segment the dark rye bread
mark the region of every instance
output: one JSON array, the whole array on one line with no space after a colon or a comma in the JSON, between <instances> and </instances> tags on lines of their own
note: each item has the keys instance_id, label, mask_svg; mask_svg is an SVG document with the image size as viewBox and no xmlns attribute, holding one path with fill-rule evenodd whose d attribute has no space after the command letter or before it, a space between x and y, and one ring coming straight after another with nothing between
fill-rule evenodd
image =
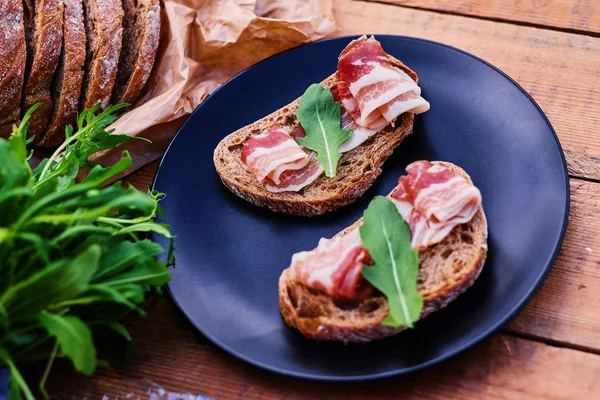
<instances>
[{"instance_id":1,"label":"dark rye bread","mask_svg":"<svg viewBox=\"0 0 600 400\"><path fill-rule=\"evenodd\" d=\"M0 137L8 137L12 131L12 124L19 124L21 95L24 79L24 74L26 63L26 52L23 3L18 0L2 0L0 4L0 26L2 30L0 37Z\"/></svg>"},{"instance_id":2,"label":"dark rye bread","mask_svg":"<svg viewBox=\"0 0 600 400\"><path fill-rule=\"evenodd\" d=\"M113 104L125 103L132 104L137 100L149 77L152 70L159 42L161 21L159 0L123 0L124 17L123 22L123 42L115 84L111 100Z\"/></svg>"},{"instance_id":3,"label":"dark rye bread","mask_svg":"<svg viewBox=\"0 0 600 400\"><path fill-rule=\"evenodd\" d=\"M279 279L279 300L281 313L287 325L297 329L307 337L316 340L351 342L366 342L387 337L400 332L405 328L391 328L380 324L388 313L387 299L379 292L371 297L359 302L349 303L338 302L328 295L309 288L291 279L286 268ZM481 207L469 223L458 226L441 242L420 253L420 266L417 287L424 299L424 307L421 315L421 319L449 304L472 285L482 270L487 253L487 224L483 209ZM470 177L460 168L450 163L438 162L451 168L454 172L470 181ZM342 235L350 231L361 223L361 219L337 235Z\"/></svg>"},{"instance_id":4,"label":"dark rye bread","mask_svg":"<svg viewBox=\"0 0 600 400\"><path fill-rule=\"evenodd\" d=\"M88 45L85 66L85 73L83 91L80 107L81 110L93 107L100 102L102 110L108 106L117 72L118 61L122 45L122 31L123 9L120 0L84 0L86 34Z\"/></svg>"},{"instance_id":5,"label":"dark rye bread","mask_svg":"<svg viewBox=\"0 0 600 400\"><path fill-rule=\"evenodd\" d=\"M26 80L24 90L24 99L21 111L21 115L25 114L30 107L39 102L43 103L32 115L27 135L40 138L47 125L52 108L52 101L50 90L54 74L58 65L62 45L63 5L62 0L25 0L25 17L27 52Z\"/></svg>"},{"instance_id":6,"label":"dark rye bread","mask_svg":"<svg viewBox=\"0 0 600 400\"><path fill-rule=\"evenodd\" d=\"M395 120L395 127L389 125L354 149L343 154L338 164L336 176L329 179L323 175L314 182L297 192L270 193L256 178L241 160L242 147L251 137L267 130L271 125L276 123L293 130L298 124L295 114L300 99L295 101L258 121L238 130L224 138L218 145L214 152L214 164L223 184L236 195L258 206L265 207L276 212L307 216L322 214L352 203L369 188L381 172L381 166L403 139L412 132L414 113L404 113ZM395 66L405 71L413 80L418 81L417 74L397 59L388 55ZM335 72L322 82L322 86L329 89L334 87L337 81Z\"/></svg>"},{"instance_id":7,"label":"dark rye bread","mask_svg":"<svg viewBox=\"0 0 600 400\"><path fill-rule=\"evenodd\" d=\"M61 144L65 139L65 126L76 122L76 116L78 108L84 71L83 71L86 55L86 43L85 28L83 18L83 9L81 0L64 0L63 47L58 69L55 76L52 88L53 108L49 121L47 130L38 145L45 147L55 147Z\"/></svg>"}]
</instances>

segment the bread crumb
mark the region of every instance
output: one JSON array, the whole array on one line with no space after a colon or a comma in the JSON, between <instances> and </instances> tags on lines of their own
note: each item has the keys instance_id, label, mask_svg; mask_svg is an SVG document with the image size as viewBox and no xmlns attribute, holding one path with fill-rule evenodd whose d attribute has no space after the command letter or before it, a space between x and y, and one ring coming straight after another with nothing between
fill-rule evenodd
<instances>
[{"instance_id":1,"label":"bread crumb","mask_svg":"<svg viewBox=\"0 0 600 400\"><path fill-rule=\"evenodd\" d=\"M592 252L592 248L588 247L585 247L584 249L589 252L591 253Z\"/></svg>"}]
</instances>

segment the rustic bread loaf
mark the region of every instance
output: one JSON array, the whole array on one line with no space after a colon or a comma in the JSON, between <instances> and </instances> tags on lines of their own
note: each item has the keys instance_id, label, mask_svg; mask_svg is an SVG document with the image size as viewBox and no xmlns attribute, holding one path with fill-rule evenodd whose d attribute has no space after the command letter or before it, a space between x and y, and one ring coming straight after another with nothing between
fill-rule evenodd
<instances>
[{"instance_id":1,"label":"rustic bread loaf","mask_svg":"<svg viewBox=\"0 0 600 400\"><path fill-rule=\"evenodd\" d=\"M322 214L354 202L358 198L369 188L381 172L381 166L403 139L412 132L414 113L405 113L398 117L394 126L389 125L357 147L343 154L339 161L335 177L329 178L323 175L314 182L297 192L270 193L256 178L240 159L243 144L253 136L265 131L273 124L277 123L284 127L292 128L299 125L295 114L299 104L299 98L290 104L254 123L240 129L224 138L218 145L214 152L214 165L224 185L236 195L256 205L278 212L307 216ZM417 74L397 59L389 56L395 66L405 71L413 80L418 81ZM335 73L322 82L322 86L329 89L333 88L337 81Z\"/></svg>"},{"instance_id":2,"label":"rustic bread loaf","mask_svg":"<svg viewBox=\"0 0 600 400\"><path fill-rule=\"evenodd\" d=\"M282 272L279 282L279 295L280 309L286 324L297 329L311 339L350 342L367 342L396 334L405 328L384 327L381 323L388 313L387 298L379 293L359 302L343 303L336 301L333 297L309 288L291 279L288 268ZM487 224L483 210L481 207L469 223L458 226L441 242L419 253L420 263L417 288L424 298L424 305L421 315L421 319L444 307L469 288L480 274L487 254ZM450 163L440 162L458 174L470 181L470 177L460 168ZM361 219L337 235L343 235L362 223Z\"/></svg>"},{"instance_id":3,"label":"rustic bread loaf","mask_svg":"<svg viewBox=\"0 0 600 400\"><path fill-rule=\"evenodd\" d=\"M50 91L52 80L58 64L62 45L63 5L62 0L25 0L25 31L27 47L27 64L25 77L24 98L21 113L23 114L32 106L38 102L43 103L31 117L28 132L29 136L34 136L39 139L46 127L52 108L52 102Z\"/></svg>"},{"instance_id":4,"label":"rustic bread loaf","mask_svg":"<svg viewBox=\"0 0 600 400\"><path fill-rule=\"evenodd\" d=\"M8 137L12 131L12 125L19 122L21 97L26 63L26 52L23 5L21 1L15 0L2 0L0 4L0 26L3 32L0 36L0 137Z\"/></svg>"},{"instance_id":5,"label":"rustic bread loaf","mask_svg":"<svg viewBox=\"0 0 600 400\"><path fill-rule=\"evenodd\" d=\"M53 106L47 130L39 143L40 146L51 147L56 147L65 140L65 126L76 122L76 116L78 109L84 72L83 69L86 57L86 39L82 4L81 0L64 0L63 47L58 69L52 86Z\"/></svg>"},{"instance_id":6,"label":"rustic bread loaf","mask_svg":"<svg viewBox=\"0 0 600 400\"><path fill-rule=\"evenodd\" d=\"M160 10L160 2L156 0L123 0L124 19L123 24L123 43L116 80L111 99L113 104L124 103L132 104L137 100L149 77L153 66L159 41L161 21Z\"/></svg>"},{"instance_id":7,"label":"rustic bread loaf","mask_svg":"<svg viewBox=\"0 0 600 400\"><path fill-rule=\"evenodd\" d=\"M120 0L84 0L86 34L88 46L86 59L83 92L80 106L81 110L92 107L99 103L105 108L109 103L117 71L119 57L122 45L122 32L123 9Z\"/></svg>"}]
</instances>

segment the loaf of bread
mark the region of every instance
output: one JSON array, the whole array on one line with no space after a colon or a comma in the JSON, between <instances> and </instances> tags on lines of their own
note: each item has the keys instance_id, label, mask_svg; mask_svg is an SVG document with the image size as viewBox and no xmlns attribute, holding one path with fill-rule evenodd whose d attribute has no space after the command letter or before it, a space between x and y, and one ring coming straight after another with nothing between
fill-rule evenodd
<instances>
[{"instance_id":1,"label":"loaf of bread","mask_svg":"<svg viewBox=\"0 0 600 400\"><path fill-rule=\"evenodd\" d=\"M76 123L77 113L101 103L101 108L123 102L131 104L137 100L146 85L154 65L160 36L161 24L160 0L5 0L0 2L0 23L3 33L0 37L0 137L8 137L23 116L34 104L41 103L30 119L29 136L35 136L34 145L56 148L65 138L65 127Z\"/></svg>"}]
</instances>

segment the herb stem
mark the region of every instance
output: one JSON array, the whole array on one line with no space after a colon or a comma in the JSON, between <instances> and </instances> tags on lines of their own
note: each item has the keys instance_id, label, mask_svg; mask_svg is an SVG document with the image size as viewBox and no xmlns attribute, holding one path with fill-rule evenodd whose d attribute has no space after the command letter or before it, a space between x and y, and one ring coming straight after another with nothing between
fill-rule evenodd
<instances>
[{"instance_id":1,"label":"herb stem","mask_svg":"<svg viewBox=\"0 0 600 400\"><path fill-rule=\"evenodd\" d=\"M46 382L50 372L51 368L56 357L59 345L59 341L57 339L56 341L53 350L47 364L39 385L39 388L44 398L45 399L49 399L49 397L45 389Z\"/></svg>"}]
</instances>

